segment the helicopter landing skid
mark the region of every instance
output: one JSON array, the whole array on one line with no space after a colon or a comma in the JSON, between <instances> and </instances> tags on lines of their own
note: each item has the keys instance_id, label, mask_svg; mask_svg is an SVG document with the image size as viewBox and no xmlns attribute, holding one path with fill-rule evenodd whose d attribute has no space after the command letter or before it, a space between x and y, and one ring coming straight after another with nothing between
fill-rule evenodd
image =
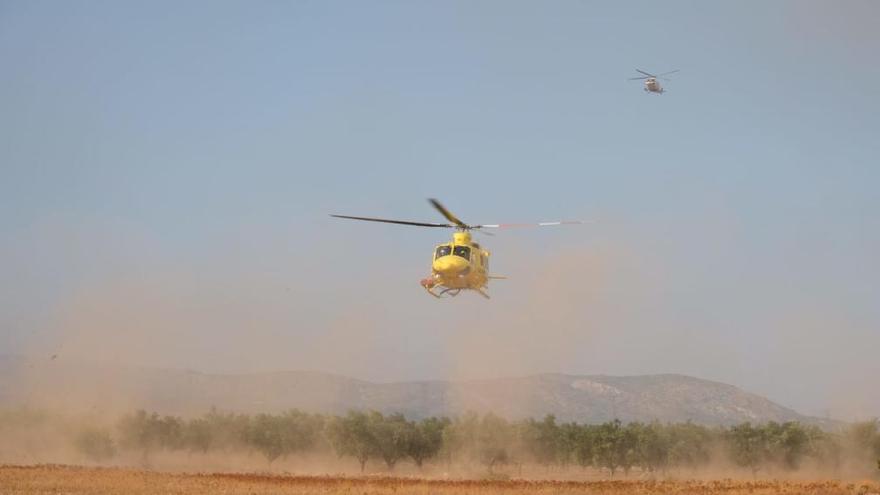
<instances>
[{"instance_id":1,"label":"helicopter landing skid","mask_svg":"<svg viewBox=\"0 0 880 495\"><path fill-rule=\"evenodd\" d=\"M431 288L425 287L426 291L431 295L436 298L447 298L454 297L458 296L463 289L457 288L446 288L438 293L434 292ZM490 296L480 289L472 289L486 299L490 299Z\"/></svg>"},{"instance_id":2,"label":"helicopter landing skid","mask_svg":"<svg viewBox=\"0 0 880 495\"><path fill-rule=\"evenodd\" d=\"M431 295L436 298L453 297L458 296L463 289L461 288L457 288L443 287L442 285L438 285L435 281L430 278L427 278L420 281L420 285ZM491 298L480 288L474 290L486 299ZM434 287L442 287L442 290L438 293L434 291Z\"/></svg>"},{"instance_id":3,"label":"helicopter landing skid","mask_svg":"<svg viewBox=\"0 0 880 495\"><path fill-rule=\"evenodd\" d=\"M461 291L462 289L445 288L438 293L434 292L433 287L425 287L425 290L431 295L436 298L440 298L453 297L457 296Z\"/></svg>"},{"instance_id":4,"label":"helicopter landing skid","mask_svg":"<svg viewBox=\"0 0 880 495\"><path fill-rule=\"evenodd\" d=\"M455 297L460 293L462 289L445 288L445 289L441 291L438 297L442 297L447 294L447 297Z\"/></svg>"}]
</instances>

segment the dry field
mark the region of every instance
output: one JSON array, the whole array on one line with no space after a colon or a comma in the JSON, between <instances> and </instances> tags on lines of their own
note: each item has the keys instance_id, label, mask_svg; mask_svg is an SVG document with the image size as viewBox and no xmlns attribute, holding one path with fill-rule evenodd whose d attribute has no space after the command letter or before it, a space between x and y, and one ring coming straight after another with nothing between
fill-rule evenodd
<instances>
[{"instance_id":1,"label":"dry field","mask_svg":"<svg viewBox=\"0 0 880 495\"><path fill-rule=\"evenodd\" d=\"M0 495L36 494L126 494L244 494L251 495L274 494L333 494L380 495L390 494L459 495L471 494L476 495L500 494L523 495L588 494L592 495L693 494L763 495L782 494L833 495L857 495L880 494L880 482L855 483L835 481L798 482L794 481L748 481L726 480L704 481L642 481L630 480L577 482L573 481L537 481L435 480L412 478L262 475L254 474L182 474L114 468L95 468L49 465L35 466L0 466Z\"/></svg>"}]
</instances>

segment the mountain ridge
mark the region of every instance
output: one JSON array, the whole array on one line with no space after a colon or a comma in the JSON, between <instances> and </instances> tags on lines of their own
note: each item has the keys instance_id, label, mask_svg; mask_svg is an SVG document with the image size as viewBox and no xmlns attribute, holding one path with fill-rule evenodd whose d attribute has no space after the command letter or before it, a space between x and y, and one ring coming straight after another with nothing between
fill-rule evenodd
<instances>
[{"instance_id":1,"label":"mountain ridge","mask_svg":"<svg viewBox=\"0 0 880 495\"><path fill-rule=\"evenodd\" d=\"M126 412L140 408L181 415L201 414L213 407L228 411L245 413L272 412L295 408L311 412L342 414L352 409L374 409L384 413L404 413L407 417L454 416L470 411L481 413L492 412L512 420L553 414L561 421L596 423L617 419L629 421L693 422L708 425L727 425L745 422L798 421L830 428L838 422L805 415L729 384L673 373L622 376L551 373L454 381L434 380L374 382L321 371L293 370L237 374L214 374L195 371L69 361L64 359L36 359L19 356L0 355L0 407L37 407L78 411Z\"/></svg>"}]
</instances>

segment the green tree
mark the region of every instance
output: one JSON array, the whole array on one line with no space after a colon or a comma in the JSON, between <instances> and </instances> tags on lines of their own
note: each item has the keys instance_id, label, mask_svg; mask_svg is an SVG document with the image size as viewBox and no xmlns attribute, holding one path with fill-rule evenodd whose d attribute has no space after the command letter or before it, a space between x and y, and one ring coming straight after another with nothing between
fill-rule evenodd
<instances>
[{"instance_id":1,"label":"green tree","mask_svg":"<svg viewBox=\"0 0 880 495\"><path fill-rule=\"evenodd\" d=\"M804 457L810 454L811 433L807 428L796 422L787 422L783 423L769 422L764 427L768 443L769 457L776 464L788 470L798 469Z\"/></svg>"},{"instance_id":2,"label":"green tree","mask_svg":"<svg viewBox=\"0 0 880 495\"><path fill-rule=\"evenodd\" d=\"M770 456L770 445L768 433L765 429L759 426L754 426L748 422L730 428L728 434L730 454L732 459L737 465L749 468L755 478L761 466L767 461Z\"/></svg>"},{"instance_id":3,"label":"green tree","mask_svg":"<svg viewBox=\"0 0 880 495\"><path fill-rule=\"evenodd\" d=\"M306 451L314 447L320 432L323 428L323 419L319 416L306 413L296 410L291 410L278 415L259 414L251 420L246 433L247 443L265 456L270 465L278 458Z\"/></svg>"},{"instance_id":4,"label":"green tree","mask_svg":"<svg viewBox=\"0 0 880 495\"><path fill-rule=\"evenodd\" d=\"M247 432L247 440L248 444L262 454L263 454L270 466L278 458L284 453L284 424L283 419L277 416L265 414L260 414L253 418Z\"/></svg>"},{"instance_id":5,"label":"green tree","mask_svg":"<svg viewBox=\"0 0 880 495\"><path fill-rule=\"evenodd\" d=\"M620 421L616 419L602 424L596 428L594 437L594 453L597 464L601 467L609 469L612 479L615 472L621 464L624 448L623 428Z\"/></svg>"},{"instance_id":6,"label":"green tree","mask_svg":"<svg viewBox=\"0 0 880 495\"><path fill-rule=\"evenodd\" d=\"M214 407L202 418L207 424L208 435L210 438L210 448L228 451L241 449L247 445L247 438L249 429L251 425L251 418L246 415L218 412Z\"/></svg>"},{"instance_id":7,"label":"green tree","mask_svg":"<svg viewBox=\"0 0 880 495\"><path fill-rule=\"evenodd\" d=\"M315 448L317 444L324 426L324 419L319 415L313 415L294 409L283 413L279 418L281 425L282 449L282 455L285 456L292 454L304 452Z\"/></svg>"},{"instance_id":8,"label":"green tree","mask_svg":"<svg viewBox=\"0 0 880 495\"><path fill-rule=\"evenodd\" d=\"M556 463L560 460L560 453L561 435L559 426L556 423L555 416L548 415L540 422L530 419L526 420L521 426L520 431L520 436L523 441L525 449L536 462L545 466Z\"/></svg>"},{"instance_id":9,"label":"green tree","mask_svg":"<svg viewBox=\"0 0 880 495\"><path fill-rule=\"evenodd\" d=\"M454 459L461 458L466 458L473 461L475 456L473 452L477 442L477 438L479 430L480 419L478 415L471 411L469 411L463 415L454 419L444 430L442 435L443 439L440 455L444 458L448 465L451 465Z\"/></svg>"},{"instance_id":10,"label":"green tree","mask_svg":"<svg viewBox=\"0 0 880 495\"><path fill-rule=\"evenodd\" d=\"M631 468L639 462L638 442L641 431L644 427L641 423L634 422L621 429L620 441L617 447L620 467L624 470L625 476L628 476Z\"/></svg>"},{"instance_id":11,"label":"green tree","mask_svg":"<svg viewBox=\"0 0 880 495\"><path fill-rule=\"evenodd\" d=\"M479 460L482 464L486 465L490 473L494 473L494 468L499 465L508 464L511 460L509 449L513 441L512 429L509 423L504 419L491 413L486 413L480 422L476 440L476 454Z\"/></svg>"},{"instance_id":12,"label":"green tree","mask_svg":"<svg viewBox=\"0 0 880 495\"><path fill-rule=\"evenodd\" d=\"M636 451L639 464L652 473L658 470L665 472L669 464L670 444L670 436L667 428L656 421L646 425L639 425L636 429Z\"/></svg>"},{"instance_id":13,"label":"green tree","mask_svg":"<svg viewBox=\"0 0 880 495\"><path fill-rule=\"evenodd\" d=\"M124 416L120 421L118 427L121 437L121 443L123 447L141 451L142 455L142 461L145 465L149 465L149 454L156 450L171 450L179 448L183 445L183 433L182 421L178 418L171 416L160 417L156 412L149 414L142 409L133 414Z\"/></svg>"},{"instance_id":14,"label":"green tree","mask_svg":"<svg viewBox=\"0 0 880 495\"><path fill-rule=\"evenodd\" d=\"M852 457L859 460L867 465L871 465L880 455L880 420L876 419L864 421L851 424L844 432L844 441Z\"/></svg>"},{"instance_id":15,"label":"green tree","mask_svg":"<svg viewBox=\"0 0 880 495\"><path fill-rule=\"evenodd\" d=\"M843 449L841 443L841 436L836 433L831 433L825 432L817 428L812 428L810 436L810 453L820 465L828 467L836 472L839 472L842 462Z\"/></svg>"},{"instance_id":16,"label":"green tree","mask_svg":"<svg viewBox=\"0 0 880 495\"><path fill-rule=\"evenodd\" d=\"M565 423L559 426L559 454L561 462L565 465L572 462L584 467L591 465L593 456L591 430L589 425L582 425L572 422L570 423Z\"/></svg>"},{"instance_id":17,"label":"green tree","mask_svg":"<svg viewBox=\"0 0 880 495\"><path fill-rule=\"evenodd\" d=\"M77 450L91 460L96 462L100 462L111 458L116 455L116 448L109 432L103 429L93 428L88 428L83 430L76 435L74 443Z\"/></svg>"},{"instance_id":18,"label":"green tree","mask_svg":"<svg viewBox=\"0 0 880 495\"><path fill-rule=\"evenodd\" d=\"M204 418L194 418L184 424L183 433L183 444L192 452L197 452L206 453L213 446L213 433L210 422Z\"/></svg>"},{"instance_id":19,"label":"green tree","mask_svg":"<svg viewBox=\"0 0 880 495\"><path fill-rule=\"evenodd\" d=\"M575 424L571 429L571 434L575 443L574 454L574 458L578 465L585 468L594 464L594 460L596 456L596 448L598 427L590 425L579 425Z\"/></svg>"},{"instance_id":20,"label":"green tree","mask_svg":"<svg viewBox=\"0 0 880 495\"><path fill-rule=\"evenodd\" d=\"M393 469L399 460L409 455L409 443L412 436L412 426L402 414L393 414L386 417L378 412L374 411L369 414L368 425L377 455L382 458L389 470Z\"/></svg>"},{"instance_id":21,"label":"green tree","mask_svg":"<svg viewBox=\"0 0 880 495\"><path fill-rule=\"evenodd\" d=\"M362 412L351 411L344 417L333 417L326 426L328 439L338 456L352 456L359 462L361 472L363 472L367 461L372 457L378 454L376 443L369 421L368 415Z\"/></svg>"},{"instance_id":22,"label":"green tree","mask_svg":"<svg viewBox=\"0 0 880 495\"><path fill-rule=\"evenodd\" d=\"M450 424L449 418L439 418L431 417L423 420L418 423L409 425L409 438L407 444L407 454L416 464L421 469L425 460L432 458L438 455L443 445L444 434L446 429Z\"/></svg>"},{"instance_id":23,"label":"green tree","mask_svg":"<svg viewBox=\"0 0 880 495\"><path fill-rule=\"evenodd\" d=\"M688 422L666 425L666 430L668 437L668 449L669 465L679 468L685 467L694 470L710 462L710 446L713 442L714 434L705 427Z\"/></svg>"}]
</instances>

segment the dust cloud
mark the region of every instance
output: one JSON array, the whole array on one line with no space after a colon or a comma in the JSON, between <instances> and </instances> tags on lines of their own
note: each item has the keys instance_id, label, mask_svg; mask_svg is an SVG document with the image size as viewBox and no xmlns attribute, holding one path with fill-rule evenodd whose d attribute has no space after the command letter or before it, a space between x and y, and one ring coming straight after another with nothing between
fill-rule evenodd
<instances>
[{"instance_id":1,"label":"dust cloud","mask_svg":"<svg viewBox=\"0 0 880 495\"><path fill-rule=\"evenodd\" d=\"M511 278L491 282L491 302L465 292L456 299L437 301L423 294L415 283L423 266L382 265L383 273L368 267L346 277L323 280L324 271L291 263L270 267L252 252L234 265L213 259L194 266L165 262L133 272L124 270L79 287L53 309L51 323L29 345L24 354L52 365L91 363L227 374L311 370L376 381L467 380L559 372L573 374L625 374L679 373L729 383L797 407L812 395L845 418L865 419L879 406L862 381L842 380L843 376L867 376L876 365L869 357L873 336L867 327L851 340L836 339L833 328L856 328L867 323L841 318L818 302L806 312L795 298L764 314L741 313L739 304L671 306L665 292L693 290L685 286L687 277L668 269L646 248L632 249L639 241L623 244L602 241L551 248L513 243L503 246L504 259L492 260L495 272ZM115 412L143 406L141 390L108 394L114 377L96 377L80 397L73 396L69 382L54 383L42 372L21 370L17 382L52 397L52 406L81 412L109 402ZM330 264L343 248L316 257L316 266ZM826 373L814 365L819 355L827 363L843 363ZM731 298L734 288L712 294L711 298ZM744 334L768 343L762 346L750 345ZM752 298L767 292L759 287L751 289ZM825 416L818 408L806 412Z\"/></svg>"},{"instance_id":2,"label":"dust cloud","mask_svg":"<svg viewBox=\"0 0 880 495\"><path fill-rule=\"evenodd\" d=\"M588 346L594 345L596 337L607 331L614 308L609 306L609 283L616 275L617 262L622 256L619 252L594 250L590 251L571 250L557 253L540 263L529 265L533 272L524 280L515 278L492 283L496 287L503 284L514 286L498 288L508 300L500 308L490 307L468 308L463 324L451 331L447 342L452 378L457 379L483 378L526 374L544 371L561 371L559 365L575 362Z\"/></svg>"},{"instance_id":3,"label":"dust cloud","mask_svg":"<svg viewBox=\"0 0 880 495\"><path fill-rule=\"evenodd\" d=\"M665 271L651 257L619 245L596 243L546 251L541 257L526 248L512 248L510 256L531 261L507 273L511 279L492 282L492 302L467 293L454 300L436 301L421 293L415 283L380 295L359 278L348 286L304 289L286 267L274 273L216 270L216 266L176 267L102 279L100 283L81 287L55 312L54 339L33 342L29 359L43 359L41 365L21 367L14 379L21 393L19 403L54 416L26 428L4 428L0 462L23 463L54 462L142 466L145 462L134 452L121 452L111 460L94 461L75 446L82 430L100 428L114 438L117 418L149 404L161 414L177 414L172 398L158 395L148 382L132 388L121 387L128 369L136 376L138 367L150 367L161 381L163 367L227 373L315 369L353 376L409 379L410 372L457 381L548 372L595 373L691 371L709 369L711 358L697 356L706 348L719 348L725 342L688 333L673 333L670 328L686 320L668 317L676 309L664 308ZM166 470L267 470L303 473L358 472L357 462L326 452L292 456L269 465L255 452L158 452L150 457L149 467ZM498 467L508 475L575 479L608 476L598 469L545 469L528 462ZM719 454L710 466L666 474L688 478L751 477ZM845 468L812 465L791 473L765 468L760 476L814 478L848 472ZM821 336L824 324L806 325L802 319L774 319L782 338L810 333ZM427 475L483 476L485 469L435 464L427 467ZM394 284L412 274L396 269L382 283ZM405 462L395 474L425 474ZM673 361L691 362L690 368L669 368ZM839 389L842 401L859 390ZM475 404L455 404L462 409L481 409ZM528 404L509 404L514 409L527 409ZM688 341L694 349L676 349ZM807 365L811 351L801 355Z\"/></svg>"},{"instance_id":4,"label":"dust cloud","mask_svg":"<svg viewBox=\"0 0 880 495\"><path fill-rule=\"evenodd\" d=\"M214 430L212 447L203 450L184 445L152 446L126 445L121 418L111 419L90 414L65 414L26 409L0 411L0 464L70 464L96 466L132 467L169 472L268 472L303 475L320 474L415 476L429 478L505 478L575 480L590 480L614 478L647 479L771 479L794 480L839 479L857 480L872 476L870 463L866 463L862 445L845 436L840 438L833 462L806 457L794 468L784 466L784 459L769 459L746 469L737 464L719 440L709 441L702 446L705 459L693 465L682 465L650 470L636 466L624 473L620 466L616 475L600 464L580 465L572 460L542 461L520 438L500 436L488 444L482 435L457 443L453 451L441 450L439 455L420 466L404 458L389 468L378 453L372 455L363 472L354 457L337 455L323 436L307 450L270 459L260 449L222 440L241 434L232 423L227 431ZM491 461L486 457L488 452L505 452ZM193 441L183 433L182 441ZM106 445L102 446L100 438L107 438Z\"/></svg>"}]
</instances>

